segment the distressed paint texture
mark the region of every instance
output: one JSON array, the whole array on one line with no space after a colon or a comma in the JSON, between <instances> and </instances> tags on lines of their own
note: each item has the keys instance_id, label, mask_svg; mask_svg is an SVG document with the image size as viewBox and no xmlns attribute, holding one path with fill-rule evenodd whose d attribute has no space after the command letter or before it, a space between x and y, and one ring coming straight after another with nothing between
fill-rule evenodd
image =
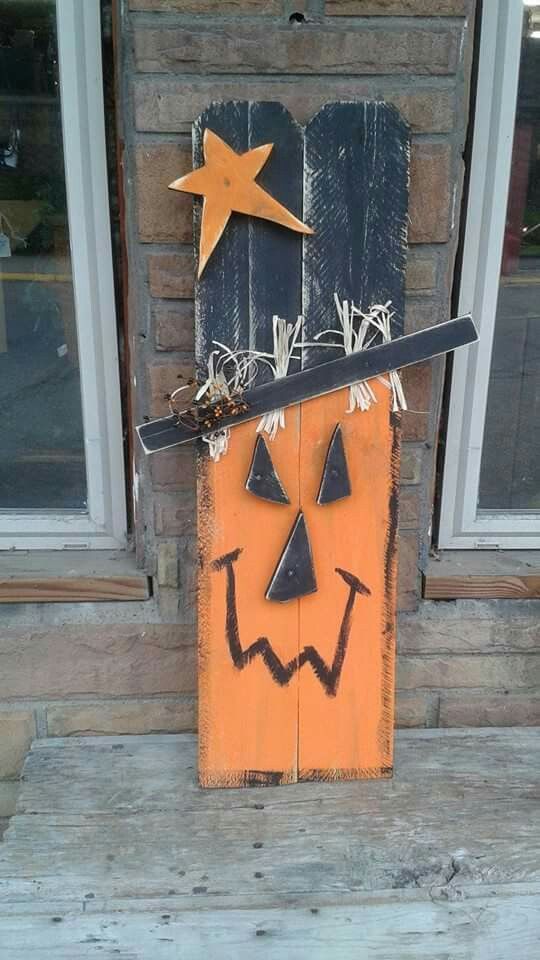
<instances>
[{"instance_id":1,"label":"distressed paint texture","mask_svg":"<svg viewBox=\"0 0 540 960\"><path fill-rule=\"evenodd\" d=\"M199 510L200 780L206 786L288 783L294 780L389 776L392 764L399 418L391 412L390 393L377 383L377 402L368 413L345 414L349 394L345 389L286 410L287 426L270 445L271 457L290 500L289 505L262 503L245 490L257 425L248 422L234 429L228 454L219 464L199 455ZM279 137L283 151L275 149L274 194L283 202L283 183L289 193L284 202L316 229L308 240L250 220L232 220L196 289L197 361L203 367L213 339L238 348L269 349L272 313L291 319L304 313L306 340L334 323L334 291L365 306L393 300L395 336L403 331L409 140L406 125L393 108L381 103L327 105L307 126L304 136L281 105L233 102L211 106L195 125L195 162L200 162L200 142L206 125L242 150ZM266 589L298 511L304 515L313 553L318 590L282 604L265 600ZM316 501L329 442L338 421L342 421L353 493L347 500L323 507ZM304 348L303 369L330 358L330 351ZM257 119L259 140L254 139L251 115ZM365 483L370 472L378 482Z\"/></svg>"},{"instance_id":2,"label":"distressed paint texture","mask_svg":"<svg viewBox=\"0 0 540 960\"><path fill-rule=\"evenodd\" d=\"M197 26L209 19L233 40L237 16L250 23L260 18L275 50L281 30L275 27L285 8L273 0L143 0L118 5L116 76L112 69L111 1L102 0L107 121L113 146L115 108L119 141L118 169L125 177L117 181L116 159L111 154L109 169L114 233L126 239L129 298L125 309L129 383L136 374L137 384L131 392L131 425L163 412L163 393L177 385L177 372L191 367L193 352L193 275L191 198L167 191L167 184L191 167L190 124L209 102L216 99L279 100L304 124L329 100L383 99L394 104L411 126L416 163L410 185L418 235L409 235L406 326L408 332L447 317L461 193L462 160L469 101L469 68L473 44L475 0L326 0L322 23L338 37L356 23L364 34L388 32L392 40L406 31L407 54L402 73L388 76L384 58L367 65L359 58L331 76L314 64L314 72L300 76L295 58L299 43L290 45L280 73L270 73L261 59L259 73L209 73L196 52L192 73L145 74L132 59L134 29ZM196 722L195 621L195 472L193 451L187 446L149 458L133 443L140 496L133 532L141 565L153 576L153 599L142 602L1 605L2 711L35 711L37 737L93 732L125 733L193 727ZM539 723L539 687L534 685L540 626L534 601L421 603L418 611L400 615L400 661L404 664L407 690L398 692L397 723L432 726L442 723ZM400 610L418 607L420 576L426 559L431 508L432 475L442 367L433 365L428 376L417 366L405 380L411 411L403 416L402 487L400 497ZM425 75L419 76L421 34L442 32L450 49L459 31L459 58L452 73L438 74L424 55ZM479 663L474 690L463 688L469 680L470 653ZM446 148L450 163L432 163L433 149ZM1 806L4 786L10 792L17 784L0 782L0 818L10 810ZM449 239L441 242L440 224L452 224ZM453 186L457 184L453 221L448 209ZM433 671L427 676L424 664L438 653ZM288 24L302 38L305 24ZM498 652L496 672L488 665Z\"/></svg>"}]
</instances>

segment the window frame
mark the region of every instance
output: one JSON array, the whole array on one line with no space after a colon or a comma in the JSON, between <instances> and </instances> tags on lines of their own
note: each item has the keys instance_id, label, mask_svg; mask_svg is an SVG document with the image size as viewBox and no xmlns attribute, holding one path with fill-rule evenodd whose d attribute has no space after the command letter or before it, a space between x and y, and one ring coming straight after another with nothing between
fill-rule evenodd
<instances>
[{"instance_id":1,"label":"window frame","mask_svg":"<svg viewBox=\"0 0 540 960\"><path fill-rule=\"evenodd\" d=\"M61 107L71 259L79 356L88 498L88 512L0 511L0 549L120 549L126 547L126 509L121 401L107 173L101 42L100 0L58 0L56 6Z\"/></svg>"},{"instance_id":2,"label":"window frame","mask_svg":"<svg viewBox=\"0 0 540 960\"><path fill-rule=\"evenodd\" d=\"M524 8L523 0L491 0L483 4L471 165L458 310L459 315L471 312L481 334L479 342L455 353L453 364L443 477L438 545L442 549L540 549L540 513L477 511L483 437L488 395L489 379L510 177L517 99Z\"/></svg>"}]
</instances>

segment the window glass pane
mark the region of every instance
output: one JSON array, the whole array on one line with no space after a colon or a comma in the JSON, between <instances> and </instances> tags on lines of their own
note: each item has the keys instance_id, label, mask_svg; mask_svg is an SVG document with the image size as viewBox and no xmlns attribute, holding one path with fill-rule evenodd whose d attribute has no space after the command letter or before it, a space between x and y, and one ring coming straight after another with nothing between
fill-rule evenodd
<instances>
[{"instance_id":1,"label":"window glass pane","mask_svg":"<svg viewBox=\"0 0 540 960\"><path fill-rule=\"evenodd\" d=\"M488 403L482 455L479 500L479 510L498 511L540 511L540 31L540 21L540 3L528 11L522 50L512 164L488 397Z\"/></svg>"},{"instance_id":2,"label":"window glass pane","mask_svg":"<svg viewBox=\"0 0 540 960\"><path fill-rule=\"evenodd\" d=\"M67 212L58 69L56 5L52 0L0 0L0 510L85 511L87 495L79 368Z\"/></svg>"}]
</instances>

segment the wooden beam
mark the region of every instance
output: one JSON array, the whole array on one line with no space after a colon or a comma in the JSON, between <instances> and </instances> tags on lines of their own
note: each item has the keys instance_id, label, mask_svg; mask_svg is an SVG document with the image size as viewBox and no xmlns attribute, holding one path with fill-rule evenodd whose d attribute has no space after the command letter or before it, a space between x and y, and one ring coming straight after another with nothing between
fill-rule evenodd
<instances>
[{"instance_id":1,"label":"wooden beam","mask_svg":"<svg viewBox=\"0 0 540 960\"><path fill-rule=\"evenodd\" d=\"M379 375L436 357L477 340L478 336L470 314L395 339L321 364L248 389L241 395L246 407L243 411L220 419L219 426L228 428L258 418L276 408L284 408L320 397L359 382L364 382ZM139 425L137 430L146 453L152 453L182 443L193 441L213 431L199 426L186 427L172 415Z\"/></svg>"},{"instance_id":2,"label":"wooden beam","mask_svg":"<svg viewBox=\"0 0 540 960\"><path fill-rule=\"evenodd\" d=\"M51 602L93 602L119 600L144 600L149 597L148 578L143 576L113 579L107 578L69 579L53 578L16 580L16 579L0 580L0 603Z\"/></svg>"},{"instance_id":3,"label":"wooden beam","mask_svg":"<svg viewBox=\"0 0 540 960\"><path fill-rule=\"evenodd\" d=\"M0 603L49 602L94 602L118 600L147 600L150 595L149 579L144 571L137 569L133 556L122 553L103 551L85 551L80 554L66 553L59 551L37 551L35 552L7 553L0 557Z\"/></svg>"},{"instance_id":4,"label":"wooden beam","mask_svg":"<svg viewBox=\"0 0 540 960\"><path fill-rule=\"evenodd\" d=\"M256 438L254 423L239 424L226 457L216 464L199 450L198 465L199 607L199 770L201 783L207 786L235 786L296 781L297 770L298 673L282 686L275 682L260 656L244 670L233 661L225 632L228 612L233 611L225 579L234 576L240 622L240 641L245 651L262 636L267 636L284 664L298 656L298 599L285 604L269 602L264 596L300 504L298 472L300 417L298 408L287 413L287 428L272 442L272 459L290 499L290 506L265 503L244 489ZM240 216L230 222L196 288L197 363L203 371L215 339L235 349L249 347L268 352L273 348L272 314L295 319L302 311L302 246L300 234ZM211 105L195 125L195 155L200 163L203 131L207 126L227 139L236 151L247 150L267 141L275 145L258 181L297 216L302 216L303 132L280 104L239 102ZM214 568L213 561L241 548L237 570ZM201 209L195 207L196 224Z\"/></svg>"},{"instance_id":5,"label":"wooden beam","mask_svg":"<svg viewBox=\"0 0 540 960\"><path fill-rule=\"evenodd\" d=\"M430 561L424 577L424 599L540 599L540 551L449 551Z\"/></svg>"}]
</instances>

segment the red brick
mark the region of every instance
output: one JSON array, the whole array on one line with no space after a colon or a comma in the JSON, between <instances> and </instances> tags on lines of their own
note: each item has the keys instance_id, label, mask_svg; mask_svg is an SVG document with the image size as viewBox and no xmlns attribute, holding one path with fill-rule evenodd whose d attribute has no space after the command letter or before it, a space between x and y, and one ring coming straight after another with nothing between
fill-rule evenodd
<instances>
[{"instance_id":1,"label":"red brick","mask_svg":"<svg viewBox=\"0 0 540 960\"><path fill-rule=\"evenodd\" d=\"M195 460L195 448L193 444L186 444L159 453L150 457L150 465L152 480L155 486L194 490L196 481Z\"/></svg>"},{"instance_id":2,"label":"red brick","mask_svg":"<svg viewBox=\"0 0 540 960\"><path fill-rule=\"evenodd\" d=\"M507 688L514 689L540 686L540 656L518 654L503 656L490 654L467 656L467 655L420 657L402 656L398 658L398 686L403 689L414 689L423 687L436 688Z\"/></svg>"},{"instance_id":3,"label":"red brick","mask_svg":"<svg viewBox=\"0 0 540 960\"><path fill-rule=\"evenodd\" d=\"M399 525L401 530L408 529L417 529L420 519L420 492L418 488L410 487L402 487L400 491L399 500Z\"/></svg>"},{"instance_id":4,"label":"red brick","mask_svg":"<svg viewBox=\"0 0 540 960\"><path fill-rule=\"evenodd\" d=\"M328 101L371 99L384 99L397 107L409 124L413 132L432 133L450 132L454 126L455 90L432 87L400 90L379 79L329 77L322 81L294 79L262 80L255 78L209 80L205 78L164 79L158 78L137 79L134 86L135 126L140 131L171 133L190 131L192 123L213 99L276 100L284 104L298 122L305 123Z\"/></svg>"},{"instance_id":5,"label":"red brick","mask_svg":"<svg viewBox=\"0 0 540 960\"><path fill-rule=\"evenodd\" d=\"M190 352L194 352L194 306L191 300L175 304L159 305L153 306L151 313L156 349L161 351L176 350Z\"/></svg>"},{"instance_id":6,"label":"red brick","mask_svg":"<svg viewBox=\"0 0 540 960\"><path fill-rule=\"evenodd\" d=\"M32 711L24 710L16 710L12 712L0 711L0 779L13 779L19 776L25 756L36 733L35 720Z\"/></svg>"},{"instance_id":7,"label":"red brick","mask_svg":"<svg viewBox=\"0 0 540 960\"><path fill-rule=\"evenodd\" d=\"M445 693L441 694L440 713L440 726L445 727L470 726L533 726L540 725L540 693L522 694L512 692L498 691L491 694L464 694Z\"/></svg>"},{"instance_id":8,"label":"red brick","mask_svg":"<svg viewBox=\"0 0 540 960\"><path fill-rule=\"evenodd\" d=\"M290 24L235 23L234 27L201 21L187 26L169 26L162 28L137 27L134 31L134 50L136 69L141 72L199 74L209 73L324 74L385 74L449 75L456 71L461 31L455 27L437 25L436 29L392 25L384 30L341 28L320 24L307 24L300 29L291 28Z\"/></svg>"},{"instance_id":9,"label":"red brick","mask_svg":"<svg viewBox=\"0 0 540 960\"><path fill-rule=\"evenodd\" d=\"M148 374L150 390L149 415L153 418L169 414L169 408L165 398L167 393L171 393L184 381L194 375L194 364L180 363L151 363L148 367Z\"/></svg>"},{"instance_id":10,"label":"red brick","mask_svg":"<svg viewBox=\"0 0 540 960\"><path fill-rule=\"evenodd\" d=\"M112 701L103 701L99 703L79 704L68 703L47 708L47 720L48 736L53 737L146 734L186 732L196 730L196 702L194 696L178 701L139 701L123 703Z\"/></svg>"},{"instance_id":11,"label":"red brick","mask_svg":"<svg viewBox=\"0 0 540 960\"><path fill-rule=\"evenodd\" d=\"M532 612L527 616L514 611L502 616L498 612L497 604L472 605L478 609L476 617L473 611L466 613L461 605L436 602L424 602L418 616L404 618L400 621L399 638L399 648L402 653L416 654L479 653L490 654L520 652L534 652L540 648L540 618Z\"/></svg>"},{"instance_id":12,"label":"red brick","mask_svg":"<svg viewBox=\"0 0 540 960\"><path fill-rule=\"evenodd\" d=\"M437 283L437 261L433 258L424 258L409 255L407 262L406 279L406 290L417 295L428 293L433 293Z\"/></svg>"},{"instance_id":13,"label":"red brick","mask_svg":"<svg viewBox=\"0 0 540 960\"><path fill-rule=\"evenodd\" d=\"M432 368L430 362L403 369L401 374L408 410L403 412L402 419L402 433L403 439L420 441L427 437L432 393Z\"/></svg>"},{"instance_id":14,"label":"red brick","mask_svg":"<svg viewBox=\"0 0 540 960\"><path fill-rule=\"evenodd\" d=\"M429 694L424 694L412 695L407 692L397 691L396 695L395 720L395 726L399 728L408 728L425 727L429 725L428 720L428 711L431 707L431 698Z\"/></svg>"},{"instance_id":15,"label":"red brick","mask_svg":"<svg viewBox=\"0 0 540 960\"><path fill-rule=\"evenodd\" d=\"M176 12L184 14L208 14L212 15L225 14L249 14L278 15L282 12L282 5L281 0L129 0L129 9L136 11L149 11Z\"/></svg>"},{"instance_id":16,"label":"red brick","mask_svg":"<svg viewBox=\"0 0 540 960\"><path fill-rule=\"evenodd\" d=\"M409 243L446 243L450 236L451 205L453 185L451 174L451 152L450 145L446 143L418 143L413 145L411 153L411 170Z\"/></svg>"},{"instance_id":17,"label":"red brick","mask_svg":"<svg viewBox=\"0 0 540 960\"><path fill-rule=\"evenodd\" d=\"M427 298L418 300L407 297L405 309L404 330L405 333L411 333L429 327L449 318L448 310L437 300Z\"/></svg>"},{"instance_id":18,"label":"red brick","mask_svg":"<svg viewBox=\"0 0 540 960\"><path fill-rule=\"evenodd\" d=\"M398 607L399 611L415 610L418 604L419 588L419 580L418 559L419 547L418 536L414 533L400 533L398 540Z\"/></svg>"},{"instance_id":19,"label":"red brick","mask_svg":"<svg viewBox=\"0 0 540 960\"><path fill-rule=\"evenodd\" d=\"M179 603L182 610L186 612L186 620L189 615L195 620L195 613L197 605L197 572L199 568L199 558L197 538L193 530L193 536L184 538L181 542L180 565Z\"/></svg>"},{"instance_id":20,"label":"red brick","mask_svg":"<svg viewBox=\"0 0 540 960\"><path fill-rule=\"evenodd\" d=\"M196 508L194 498L184 492L176 494L159 493L154 498L154 513L155 531L157 535L174 536L186 536L193 535L196 530Z\"/></svg>"},{"instance_id":21,"label":"red brick","mask_svg":"<svg viewBox=\"0 0 540 960\"><path fill-rule=\"evenodd\" d=\"M97 625L84 622L80 625L61 626L48 631L15 629L4 630L0 638L1 669L0 674L0 698L7 700L34 697L57 699L90 694L101 696L130 696L193 692L196 688L196 656L193 630L177 625L137 624L109 624Z\"/></svg>"},{"instance_id":22,"label":"red brick","mask_svg":"<svg viewBox=\"0 0 540 960\"><path fill-rule=\"evenodd\" d=\"M170 183L192 169L191 146L166 143L157 145L138 145L135 152L137 221L139 240L143 242L192 242L192 196L167 189Z\"/></svg>"},{"instance_id":23,"label":"red brick","mask_svg":"<svg viewBox=\"0 0 540 960\"><path fill-rule=\"evenodd\" d=\"M155 297L178 299L192 299L194 295L194 256L192 252L183 254L151 254L148 259L149 287L151 295Z\"/></svg>"},{"instance_id":24,"label":"red brick","mask_svg":"<svg viewBox=\"0 0 540 960\"><path fill-rule=\"evenodd\" d=\"M156 551L157 567L156 580L159 587L177 590L179 582L179 566L178 547L176 542L159 542Z\"/></svg>"},{"instance_id":25,"label":"red brick","mask_svg":"<svg viewBox=\"0 0 540 960\"><path fill-rule=\"evenodd\" d=\"M424 17L465 16L468 11L469 5L468 0L326 0L325 13L330 16L420 16Z\"/></svg>"},{"instance_id":26,"label":"red brick","mask_svg":"<svg viewBox=\"0 0 540 960\"><path fill-rule=\"evenodd\" d=\"M417 447L413 447L406 444L402 447L401 456L401 469L400 473L402 485L419 484L421 480L422 472L422 462L423 458L421 448Z\"/></svg>"}]
</instances>

